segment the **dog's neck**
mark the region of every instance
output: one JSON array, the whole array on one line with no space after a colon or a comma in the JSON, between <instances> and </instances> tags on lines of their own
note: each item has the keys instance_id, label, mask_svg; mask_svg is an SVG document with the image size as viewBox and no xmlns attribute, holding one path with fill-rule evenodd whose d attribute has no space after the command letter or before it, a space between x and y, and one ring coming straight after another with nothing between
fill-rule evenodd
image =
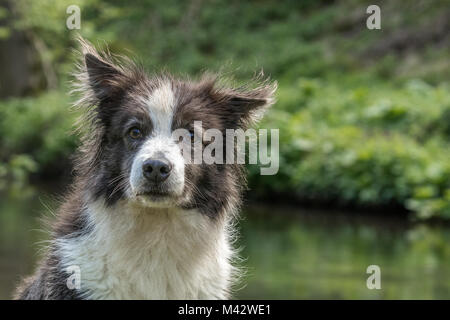
<instances>
[{"instance_id":1,"label":"dog's neck","mask_svg":"<svg viewBox=\"0 0 450 320\"><path fill-rule=\"evenodd\" d=\"M229 286L226 282L232 269L230 262L232 255L225 221L214 221L194 210L184 210L176 208L144 208L122 202L107 208L102 201L97 201L88 204L85 211L88 228L86 233L81 232L78 237L57 240L64 267L75 265L80 267L81 275L81 293L90 298L123 299L167 299L226 298Z\"/></svg>"}]
</instances>

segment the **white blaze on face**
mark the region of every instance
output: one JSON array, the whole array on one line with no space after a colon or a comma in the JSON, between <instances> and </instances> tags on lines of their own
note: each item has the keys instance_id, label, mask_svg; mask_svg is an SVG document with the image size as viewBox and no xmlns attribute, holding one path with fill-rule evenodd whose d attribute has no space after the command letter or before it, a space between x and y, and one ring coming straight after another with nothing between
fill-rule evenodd
<instances>
[{"instance_id":1,"label":"white blaze on face","mask_svg":"<svg viewBox=\"0 0 450 320\"><path fill-rule=\"evenodd\" d=\"M152 121L153 127L153 132L158 135L171 136L171 129L175 104L175 99L171 84L169 83L165 83L153 91L147 101L145 101Z\"/></svg>"},{"instance_id":2,"label":"white blaze on face","mask_svg":"<svg viewBox=\"0 0 450 320\"><path fill-rule=\"evenodd\" d=\"M172 124L175 107L175 96L170 82L163 84L152 92L149 97L143 97L142 101L148 107L148 111L152 122L153 129L151 134L144 143L136 155L132 165L130 177L130 183L132 194L134 195L139 192L146 182L142 169L143 162L148 159L157 159L164 156L172 165L172 170L170 176L164 183L167 187L168 191L176 195L181 195L184 187L184 159L178 146L172 137Z\"/></svg>"}]
</instances>

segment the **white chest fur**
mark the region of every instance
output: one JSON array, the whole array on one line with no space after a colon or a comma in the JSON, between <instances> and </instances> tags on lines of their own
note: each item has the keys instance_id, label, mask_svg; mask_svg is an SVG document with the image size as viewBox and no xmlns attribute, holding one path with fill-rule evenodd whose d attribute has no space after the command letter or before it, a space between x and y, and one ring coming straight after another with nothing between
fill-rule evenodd
<instances>
[{"instance_id":1,"label":"white chest fur","mask_svg":"<svg viewBox=\"0 0 450 320\"><path fill-rule=\"evenodd\" d=\"M97 299L222 299L227 298L233 271L231 261L233 254L229 241L225 222L212 221L198 212L175 209L160 209L142 213L139 209L116 205L115 209L105 208L101 203L97 202L89 206L87 213L91 228L91 232L68 239L58 239L57 244L64 267L78 266L81 273L81 291L86 292L86 298Z\"/></svg>"}]
</instances>

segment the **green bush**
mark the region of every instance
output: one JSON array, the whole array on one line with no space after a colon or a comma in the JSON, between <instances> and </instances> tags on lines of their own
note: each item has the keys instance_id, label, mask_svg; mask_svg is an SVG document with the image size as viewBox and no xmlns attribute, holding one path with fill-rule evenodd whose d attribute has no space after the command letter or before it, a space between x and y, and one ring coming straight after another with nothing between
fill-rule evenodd
<instances>
[{"instance_id":1,"label":"green bush","mask_svg":"<svg viewBox=\"0 0 450 320\"><path fill-rule=\"evenodd\" d=\"M197 1L141 1L138 6L122 0L111 2L95 0L46 0L42 1L18 0L16 5L23 16L12 27L27 30L39 38L46 47L45 58L51 61L62 84L72 69L73 61L69 52L75 46L74 33L65 27L66 9L69 4L80 5L82 13L81 34L97 46L107 42L112 52L129 55L132 51L149 71L164 69L181 73L195 74L205 69L234 74L239 82L248 80L252 72L262 69L279 82L278 101L260 126L280 129L280 172L274 176L260 176L258 167L250 166L250 186L256 193L264 195L276 192L319 202L329 200L352 204L373 205L399 204L415 212L422 218L437 216L450 218L450 160L449 142L450 134L449 51L440 35L423 36L439 22L448 5L446 0L438 0L406 6L403 1L390 1L382 4L383 16L382 31L365 29L366 8L371 1L289 1L281 2L259 1L217 0L201 4ZM69 134L75 116L68 111L67 89L62 88L37 97L0 101L0 180L26 181L27 172L41 173L56 168L75 150L76 138Z\"/></svg>"},{"instance_id":2,"label":"green bush","mask_svg":"<svg viewBox=\"0 0 450 320\"><path fill-rule=\"evenodd\" d=\"M71 134L75 115L69 108L70 104L66 94L62 92L50 92L35 98L14 98L0 103L0 147L0 180L3 176L3 184L7 181L12 181L22 186L27 180L28 173L36 172L53 171L60 169L62 164L67 163L67 157L74 149L76 145L76 137Z\"/></svg>"},{"instance_id":3,"label":"green bush","mask_svg":"<svg viewBox=\"0 0 450 320\"><path fill-rule=\"evenodd\" d=\"M267 116L261 127L280 128L280 170L277 176L260 176L257 168L252 168L250 184L255 191L261 194L272 192L283 193L316 201L337 201L344 203L367 205L381 205L400 204L417 213L420 218L435 216L450 218L450 150L448 140L448 123L443 122L450 109L450 92L445 84L434 87L418 81L410 81L400 88L394 88L374 84L370 87L345 88L341 85L319 80L300 79L295 87L279 88L279 102ZM295 104L301 107L295 112Z\"/></svg>"}]
</instances>

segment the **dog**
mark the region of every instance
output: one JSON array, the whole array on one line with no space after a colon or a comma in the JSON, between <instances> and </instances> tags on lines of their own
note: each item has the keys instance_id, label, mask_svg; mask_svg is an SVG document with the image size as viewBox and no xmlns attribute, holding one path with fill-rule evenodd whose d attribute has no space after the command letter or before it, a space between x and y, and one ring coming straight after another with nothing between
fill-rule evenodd
<instances>
[{"instance_id":1,"label":"dog","mask_svg":"<svg viewBox=\"0 0 450 320\"><path fill-rule=\"evenodd\" d=\"M150 75L130 59L118 57L96 49L86 41L80 38L81 58L75 75L74 90L81 97L75 104L83 113L78 126L82 138L74 163L74 180L58 211L51 230L51 243L33 275L22 282L15 295L15 299L228 299L240 274L235 262L237 255L232 243L236 235L235 226L245 184L245 168L240 164L196 164L185 161L180 145L193 142L174 140L171 134L175 129L185 128L192 138L195 134L193 121L201 121L203 128L214 128L225 134L226 129L246 129L260 119L262 114L275 100L276 83L267 78L259 77L241 87L225 86L219 76L204 75L196 80L175 77L166 72Z\"/></svg>"}]
</instances>

